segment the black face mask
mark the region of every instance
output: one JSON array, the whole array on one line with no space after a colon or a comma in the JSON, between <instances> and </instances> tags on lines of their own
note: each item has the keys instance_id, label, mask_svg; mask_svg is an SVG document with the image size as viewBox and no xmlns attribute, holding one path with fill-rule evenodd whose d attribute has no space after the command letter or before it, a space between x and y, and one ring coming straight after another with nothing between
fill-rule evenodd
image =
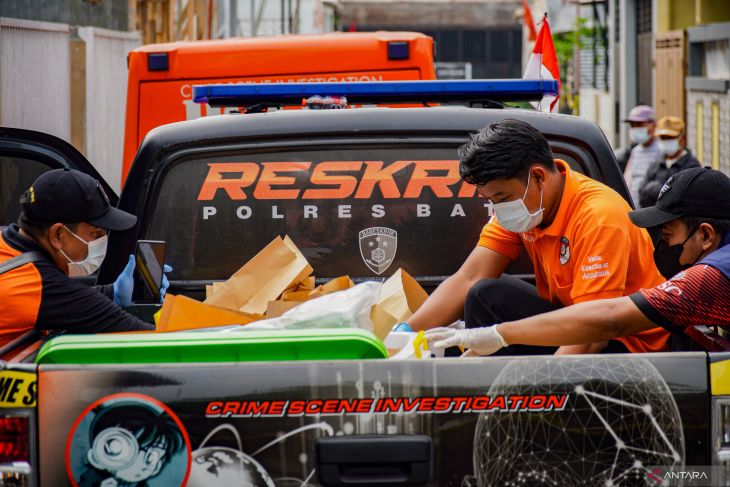
<instances>
[{"instance_id":1,"label":"black face mask","mask_svg":"<svg viewBox=\"0 0 730 487\"><path fill-rule=\"evenodd\" d=\"M684 248L684 244L693 236L697 229L695 229L681 244L669 245L662 239L657 245L654 251L653 256L656 265L661 274L667 279L670 279L687 268L691 267L695 263L689 264L681 264L679 260Z\"/></svg>"}]
</instances>

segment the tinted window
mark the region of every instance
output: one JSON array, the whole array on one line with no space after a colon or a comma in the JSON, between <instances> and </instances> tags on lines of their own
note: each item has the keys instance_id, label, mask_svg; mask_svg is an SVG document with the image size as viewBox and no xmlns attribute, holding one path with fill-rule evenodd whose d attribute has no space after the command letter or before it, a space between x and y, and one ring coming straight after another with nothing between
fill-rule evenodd
<instances>
[{"instance_id":1,"label":"tinted window","mask_svg":"<svg viewBox=\"0 0 730 487\"><path fill-rule=\"evenodd\" d=\"M455 145L416 145L385 147L319 147L305 150L244 152L176 161L167 166L152 192L157 198L152 204L152 214L143 238L167 241L166 261L175 268L171 278L179 280L211 280L227 278L277 236L289 235L313 266L316 277L327 278L346 274L352 277L388 276L400 266L418 278L447 276L455 272L474 247L488 216L483 200L477 197L474 189L459 179ZM566 160L575 171L588 172L578 153L566 147L553 147L556 157ZM508 271L522 275L533 274L532 265L526 257L513 263Z\"/></svg>"},{"instance_id":2,"label":"tinted window","mask_svg":"<svg viewBox=\"0 0 730 487\"><path fill-rule=\"evenodd\" d=\"M0 156L0 226L6 226L17 221L20 211L19 198L32 184L39 176L51 168L47 165L33 160L19 157Z\"/></svg>"},{"instance_id":3,"label":"tinted window","mask_svg":"<svg viewBox=\"0 0 730 487\"><path fill-rule=\"evenodd\" d=\"M400 266L416 276L444 276L454 272L473 248L487 217L484 201L475 197L475 189L459 180L456 146L321 148L310 150L240 154L180 161L171 165L162 176L146 238L167 241L167 261L174 266L174 279L219 279L228 277L277 235L289 235L313 266L317 277L329 277L347 274L353 277L389 275Z\"/></svg>"}]
</instances>

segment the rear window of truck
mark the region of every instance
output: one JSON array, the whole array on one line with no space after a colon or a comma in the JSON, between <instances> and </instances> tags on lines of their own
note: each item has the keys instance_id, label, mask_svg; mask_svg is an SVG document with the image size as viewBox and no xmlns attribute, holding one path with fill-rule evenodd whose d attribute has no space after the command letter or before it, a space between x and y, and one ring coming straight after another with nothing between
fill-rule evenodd
<instances>
[{"instance_id":1,"label":"rear window of truck","mask_svg":"<svg viewBox=\"0 0 730 487\"><path fill-rule=\"evenodd\" d=\"M167 261L174 267L172 279L188 281L226 279L277 235L289 235L313 266L315 276L325 278L347 275L355 278L387 276L400 267L420 278L439 278L455 272L475 245L482 227L489 218L486 201L478 197L475 188L463 182L458 175L457 144L420 144L337 146L331 144L304 148L230 152L177 160L167 165L157 181L147 226L143 231L148 239L167 241ZM583 163L572 154L558 154L579 171L584 172Z\"/></svg>"}]
</instances>

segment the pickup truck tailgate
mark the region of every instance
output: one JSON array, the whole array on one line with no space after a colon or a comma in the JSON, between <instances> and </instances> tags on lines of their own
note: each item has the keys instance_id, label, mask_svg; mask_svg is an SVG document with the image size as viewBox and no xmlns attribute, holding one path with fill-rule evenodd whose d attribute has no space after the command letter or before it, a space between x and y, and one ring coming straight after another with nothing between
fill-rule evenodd
<instances>
[{"instance_id":1,"label":"pickup truck tailgate","mask_svg":"<svg viewBox=\"0 0 730 487\"><path fill-rule=\"evenodd\" d=\"M242 473L258 480L254 485L317 485L313 454L316 439L342 435L429 435L433 442L433 475L429 485L500 485L523 478L573 486L590 477L600 485L648 475L650 466L708 465L707 413L709 408L706 354L684 353L635 356L525 357L407 361L384 360L155 365L39 366L40 484L53 485L69 474L77 480L91 473L90 454L99 435L99 418L133 406L154 410L159 417L165 416L181 441L170 449L158 473L148 478L147 485L177 485L189 477L189 485L230 485Z\"/></svg>"}]
</instances>

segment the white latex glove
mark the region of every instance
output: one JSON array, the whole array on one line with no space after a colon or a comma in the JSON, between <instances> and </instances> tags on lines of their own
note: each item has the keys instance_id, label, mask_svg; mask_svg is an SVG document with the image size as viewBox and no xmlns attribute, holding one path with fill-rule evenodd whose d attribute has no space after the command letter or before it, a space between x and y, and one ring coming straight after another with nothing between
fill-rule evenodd
<instances>
[{"instance_id":1,"label":"white latex glove","mask_svg":"<svg viewBox=\"0 0 730 487\"><path fill-rule=\"evenodd\" d=\"M443 349L456 346L468 349L461 357L473 357L483 355L491 355L507 345L503 338L498 332L495 325L490 327L458 330L447 328L435 328L425 332L425 336L428 340L429 348L438 348Z\"/></svg>"}]
</instances>

